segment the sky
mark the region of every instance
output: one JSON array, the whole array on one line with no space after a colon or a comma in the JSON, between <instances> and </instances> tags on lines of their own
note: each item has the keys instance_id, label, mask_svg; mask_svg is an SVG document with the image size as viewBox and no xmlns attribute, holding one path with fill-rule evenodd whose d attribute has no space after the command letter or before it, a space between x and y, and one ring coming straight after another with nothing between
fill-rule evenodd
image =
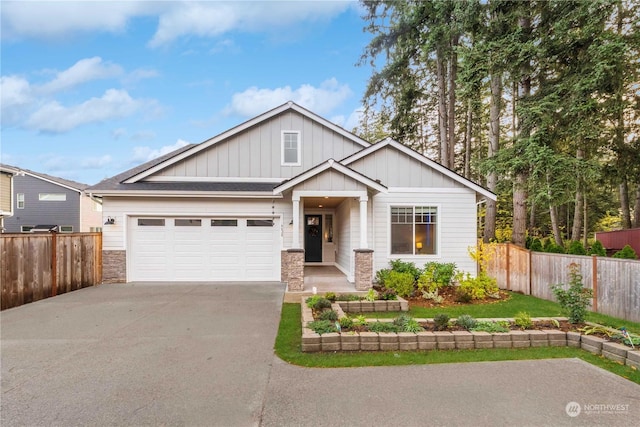
<instances>
[{"instance_id":1,"label":"sky","mask_svg":"<svg viewBox=\"0 0 640 427\"><path fill-rule=\"evenodd\" d=\"M194 2L172 1L1 1L0 44L1 69L0 92L1 119L0 162L92 185L104 179L190 143L199 143L290 100L349 130L357 125L364 91L372 70L368 65L357 65L372 35L365 32L361 6L352 1L208 1Z\"/></svg>"}]
</instances>

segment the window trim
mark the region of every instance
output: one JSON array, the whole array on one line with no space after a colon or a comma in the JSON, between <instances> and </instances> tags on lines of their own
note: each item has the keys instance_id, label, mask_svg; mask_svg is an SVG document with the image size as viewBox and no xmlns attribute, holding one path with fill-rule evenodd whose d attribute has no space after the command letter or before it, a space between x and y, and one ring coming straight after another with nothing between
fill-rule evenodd
<instances>
[{"instance_id":1,"label":"window trim","mask_svg":"<svg viewBox=\"0 0 640 427\"><path fill-rule=\"evenodd\" d=\"M74 233L73 226L69 225L62 225L60 226L59 227L59 232L62 233ZM71 229L67 231L63 230L63 228L67 228L67 227Z\"/></svg>"},{"instance_id":2,"label":"window trim","mask_svg":"<svg viewBox=\"0 0 640 427\"><path fill-rule=\"evenodd\" d=\"M24 209L25 207L25 193L17 193L16 196L16 208L19 209Z\"/></svg>"},{"instance_id":3,"label":"window trim","mask_svg":"<svg viewBox=\"0 0 640 427\"><path fill-rule=\"evenodd\" d=\"M35 226L27 225L21 225L20 228L20 232L23 233L30 233L31 231ZM25 230L25 227L29 229Z\"/></svg>"},{"instance_id":4,"label":"window trim","mask_svg":"<svg viewBox=\"0 0 640 427\"><path fill-rule=\"evenodd\" d=\"M62 202L67 201L67 194L65 193L39 193L38 195L38 199L39 201L50 202ZM49 198L46 196L50 196L54 198Z\"/></svg>"},{"instance_id":5,"label":"window trim","mask_svg":"<svg viewBox=\"0 0 640 427\"><path fill-rule=\"evenodd\" d=\"M442 209L440 204L426 202L424 203L388 203L387 231L388 229L387 237L388 236L387 250L389 258L417 258L421 259L428 258L441 258L441 228ZM436 208L436 251L432 254L416 254L415 251L415 207L430 208ZM391 235L392 231L392 208L404 208L409 207L413 208L413 212L412 216L413 220L412 224L413 228L412 234L413 236L413 240L412 245L413 253L409 254L396 254L392 253L392 239Z\"/></svg>"},{"instance_id":6,"label":"window trim","mask_svg":"<svg viewBox=\"0 0 640 427\"><path fill-rule=\"evenodd\" d=\"M301 132L292 130L281 130L281 166L301 166L301 152L302 148L301 139ZM297 161L294 163L285 161L285 134L297 134Z\"/></svg>"}]
</instances>

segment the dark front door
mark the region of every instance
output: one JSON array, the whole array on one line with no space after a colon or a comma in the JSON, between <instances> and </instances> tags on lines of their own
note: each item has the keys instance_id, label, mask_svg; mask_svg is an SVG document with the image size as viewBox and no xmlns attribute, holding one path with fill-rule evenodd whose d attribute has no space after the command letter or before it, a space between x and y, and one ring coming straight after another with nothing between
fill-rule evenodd
<instances>
[{"instance_id":1,"label":"dark front door","mask_svg":"<svg viewBox=\"0 0 640 427\"><path fill-rule=\"evenodd\" d=\"M305 262L322 262L322 215L305 215Z\"/></svg>"}]
</instances>

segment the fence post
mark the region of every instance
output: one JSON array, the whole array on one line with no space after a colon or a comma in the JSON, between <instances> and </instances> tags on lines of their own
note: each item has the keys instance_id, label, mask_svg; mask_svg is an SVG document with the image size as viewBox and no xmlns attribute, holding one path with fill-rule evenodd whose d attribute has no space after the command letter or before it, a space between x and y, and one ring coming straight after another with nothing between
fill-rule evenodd
<instances>
[{"instance_id":1,"label":"fence post","mask_svg":"<svg viewBox=\"0 0 640 427\"><path fill-rule=\"evenodd\" d=\"M51 235L51 245L52 249L51 260L52 279L51 288L51 296L57 296L57 246L56 231L50 233Z\"/></svg>"},{"instance_id":2,"label":"fence post","mask_svg":"<svg viewBox=\"0 0 640 427\"><path fill-rule=\"evenodd\" d=\"M532 295L532 276L533 272L532 265L532 252L534 251L528 250L528 256L527 260L528 266L528 295Z\"/></svg>"},{"instance_id":3,"label":"fence post","mask_svg":"<svg viewBox=\"0 0 640 427\"><path fill-rule=\"evenodd\" d=\"M506 245L506 257L505 255L506 264L505 268L506 272L506 289L510 291L510 243L507 242Z\"/></svg>"},{"instance_id":4,"label":"fence post","mask_svg":"<svg viewBox=\"0 0 640 427\"><path fill-rule=\"evenodd\" d=\"M593 302L592 307L594 312L598 312L598 283L597 276L598 272L597 263L597 256L592 254L592 276L593 298Z\"/></svg>"}]
</instances>

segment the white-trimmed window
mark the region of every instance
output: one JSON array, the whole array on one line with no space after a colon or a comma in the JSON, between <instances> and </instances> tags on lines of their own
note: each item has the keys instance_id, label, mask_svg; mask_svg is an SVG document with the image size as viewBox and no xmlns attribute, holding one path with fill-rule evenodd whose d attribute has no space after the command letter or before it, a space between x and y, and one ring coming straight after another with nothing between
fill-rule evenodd
<instances>
[{"instance_id":1,"label":"white-trimmed window","mask_svg":"<svg viewBox=\"0 0 640 427\"><path fill-rule=\"evenodd\" d=\"M66 194L64 193L39 193L38 198L39 196L39 201L66 201Z\"/></svg>"},{"instance_id":2,"label":"white-trimmed window","mask_svg":"<svg viewBox=\"0 0 640 427\"><path fill-rule=\"evenodd\" d=\"M391 222L390 226L391 234L391 246L390 251L391 255L432 255L437 254L438 245L437 244L437 207L431 206L400 206L396 207L391 207Z\"/></svg>"},{"instance_id":3,"label":"white-trimmed window","mask_svg":"<svg viewBox=\"0 0 640 427\"><path fill-rule=\"evenodd\" d=\"M60 226L59 229L61 233L73 233L73 226L66 225L68 226Z\"/></svg>"},{"instance_id":4,"label":"white-trimmed window","mask_svg":"<svg viewBox=\"0 0 640 427\"><path fill-rule=\"evenodd\" d=\"M291 166L301 166L301 139L299 131L282 131L282 165Z\"/></svg>"},{"instance_id":5,"label":"white-trimmed window","mask_svg":"<svg viewBox=\"0 0 640 427\"><path fill-rule=\"evenodd\" d=\"M24 225L20 227L20 231L23 233L27 233L32 231L31 230L35 227L33 226L28 225Z\"/></svg>"},{"instance_id":6,"label":"white-trimmed window","mask_svg":"<svg viewBox=\"0 0 640 427\"><path fill-rule=\"evenodd\" d=\"M23 193L17 193L16 196L16 205L17 209L24 209L25 205L25 194Z\"/></svg>"}]
</instances>

